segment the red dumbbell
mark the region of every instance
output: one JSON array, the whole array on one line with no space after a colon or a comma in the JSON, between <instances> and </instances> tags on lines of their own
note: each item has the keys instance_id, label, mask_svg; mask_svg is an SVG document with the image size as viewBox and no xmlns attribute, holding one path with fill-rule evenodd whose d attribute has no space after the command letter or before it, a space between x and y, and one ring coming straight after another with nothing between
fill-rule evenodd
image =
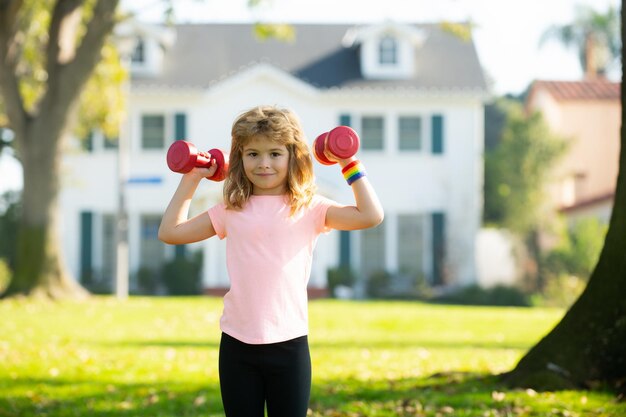
<instances>
[{"instance_id":1,"label":"red dumbbell","mask_svg":"<svg viewBox=\"0 0 626 417\"><path fill-rule=\"evenodd\" d=\"M229 160L228 154L218 149L212 149L207 152L199 152L195 146L190 142L182 140L176 140L170 147L167 153L167 162L168 166L172 171L180 173L186 173L190 171L195 167L209 168L213 159L217 164L217 170L213 176L207 178L214 181L220 181L224 180L228 172Z\"/></svg>"},{"instance_id":2,"label":"red dumbbell","mask_svg":"<svg viewBox=\"0 0 626 417\"><path fill-rule=\"evenodd\" d=\"M340 159L346 159L355 155L359 147L359 138L356 132L351 128L347 126L340 126L318 136L313 143L313 147L314 155L318 162L325 165L332 165L337 163L328 159L325 155L325 151L329 152L333 155Z\"/></svg>"}]
</instances>

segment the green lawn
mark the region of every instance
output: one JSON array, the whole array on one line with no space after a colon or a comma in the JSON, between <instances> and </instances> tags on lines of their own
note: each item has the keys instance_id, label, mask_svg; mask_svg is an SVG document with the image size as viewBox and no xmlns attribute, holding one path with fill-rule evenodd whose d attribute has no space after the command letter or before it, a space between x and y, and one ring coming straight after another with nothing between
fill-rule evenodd
<instances>
[{"instance_id":1,"label":"green lawn","mask_svg":"<svg viewBox=\"0 0 626 417\"><path fill-rule=\"evenodd\" d=\"M502 389L492 375L510 369L525 351L559 320L564 311L553 309L495 308L442 306L402 302L350 302L322 300L310 302L311 333L310 338L314 373L311 406L313 416L481 416L626 416L626 403L617 403L609 393L573 391L552 393ZM123 303L110 298L97 297L85 303L42 303L12 300L0 302L0 416L92 416L97 417L120 416L222 416L217 373L217 363L221 298L133 298Z\"/></svg>"}]
</instances>

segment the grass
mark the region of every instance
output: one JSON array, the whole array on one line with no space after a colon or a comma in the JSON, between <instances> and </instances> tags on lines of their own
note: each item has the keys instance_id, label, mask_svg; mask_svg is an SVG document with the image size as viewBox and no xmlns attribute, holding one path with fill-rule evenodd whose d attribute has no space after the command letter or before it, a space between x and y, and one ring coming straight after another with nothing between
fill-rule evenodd
<instances>
[{"instance_id":1,"label":"grass","mask_svg":"<svg viewBox=\"0 0 626 417\"><path fill-rule=\"evenodd\" d=\"M374 416L482 416L626 416L626 404L617 402L609 392L570 391L539 393L528 390L504 390L493 375L512 368L521 355L559 320L564 311L556 309L493 308L441 306L404 302L353 302L322 300L310 302L311 333L310 338L314 373L310 415L339 417ZM0 417L53 416L133 417L138 416L222 416L217 369L221 300L214 298L132 298L122 303L104 296L82 303L48 303L14 300L0 302Z\"/></svg>"}]
</instances>

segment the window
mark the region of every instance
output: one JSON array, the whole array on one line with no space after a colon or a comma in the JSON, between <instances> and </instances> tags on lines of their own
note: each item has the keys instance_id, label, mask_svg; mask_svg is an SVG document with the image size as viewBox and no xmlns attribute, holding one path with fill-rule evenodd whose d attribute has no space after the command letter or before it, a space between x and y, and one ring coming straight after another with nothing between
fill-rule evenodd
<instances>
[{"instance_id":1,"label":"window","mask_svg":"<svg viewBox=\"0 0 626 417\"><path fill-rule=\"evenodd\" d=\"M140 264L142 268L147 268L157 272L164 262L165 246L158 238L158 231L161 220L161 215L141 215L141 231Z\"/></svg>"},{"instance_id":2,"label":"window","mask_svg":"<svg viewBox=\"0 0 626 417\"><path fill-rule=\"evenodd\" d=\"M385 224L383 223L374 228L361 230L361 245L360 249L361 263L361 272L364 277L367 278L374 272L386 270L385 257Z\"/></svg>"},{"instance_id":3,"label":"window","mask_svg":"<svg viewBox=\"0 0 626 417\"><path fill-rule=\"evenodd\" d=\"M415 214L398 215L398 221L397 225L398 229L398 266L400 273L415 277L423 273L424 233L424 219L423 215Z\"/></svg>"},{"instance_id":4,"label":"window","mask_svg":"<svg viewBox=\"0 0 626 417\"><path fill-rule=\"evenodd\" d=\"M397 56L397 43L396 39L390 36L386 36L381 39L379 46L379 63L382 65L394 65L398 63Z\"/></svg>"},{"instance_id":5,"label":"window","mask_svg":"<svg viewBox=\"0 0 626 417\"><path fill-rule=\"evenodd\" d=\"M164 147L165 137L165 117L162 115L142 115L142 149L161 149Z\"/></svg>"},{"instance_id":6,"label":"window","mask_svg":"<svg viewBox=\"0 0 626 417\"><path fill-rule=\"evenodd\" d=\"M131 56L131 62L135 64L143 64L145 61L145 44L143 40L144 39L138 39L134 50Z\"/></svg>"},{"instance_id":7,"label":"window","mask_svg":"<svg viewBox=\"0 0 626 417\"><path fill-rule=\"evenodd\" d=\"M83 150L90 152L94 151L94 131L90 130L85 137L80 139L81 146Z\"/></svg>"},{"instance_id":8,"label":"window","mask_svg":"<svg viewBox=\"0 0 626 417\"><path fill-rule=\"evenodd\" d=\"M420 150L422 147L422 125L420 117L399 117L399 148L402 150Z\"/></svg>"},{"instance_id":9,"label":"window","mask_svg":"<svg viewBox=\"0 0 626 417\"><path fill-rule=\"evenodd\" d=\"M362 130L361 145L364 150L383 150L384 121L383 117L376 117L363 117L362 122Z\"/></svg>"},{"instance_id":10,"label":"window","mask_svg":"<svg viewBox=\"0 0 626 417\"><path fill-rule=\"evenodd\" d=\"M110 137L105 135L103 139L104 139L104 149L117 149L118 147L119 138L117 137Z\"/></svg>"}]
</instances>

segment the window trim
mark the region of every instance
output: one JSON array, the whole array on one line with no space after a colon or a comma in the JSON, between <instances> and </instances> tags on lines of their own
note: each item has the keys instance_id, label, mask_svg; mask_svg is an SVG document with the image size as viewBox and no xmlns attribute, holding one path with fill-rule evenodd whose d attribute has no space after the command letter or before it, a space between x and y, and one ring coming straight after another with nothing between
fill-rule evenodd
<instances>
[{"instance_id":1,"label":"window trim","mask_svg":"<svg viewBox=\"0 0 626 417\"><path fill-rule=\"evenodd\" d=\"M396 116L397 136L397 150L400 152L424 153L426 149L425 148L425 122L423 114L400 114ZM419 131L418 144L417 148L404 148L402 144L402 139L401 132L402 134L401 123L402 119L417 119L419 122Z\"/></svg>"},{"instance_id":2,"label":"window trim","mask_svg":"<svg viewBox=\"0 0 626 417\"><path fill-rule=\"evenodd\" d=\"M372 113L370 114L363 114L359 115L359 120L361 131L361 145L360 149L367 152L385 152L386 134L386 126L387 118L385 114L381 113L376 114ZM365 128L364 124L365 119L380 119L382 122L381 130L380 147L373 148L365 146Z\"/></svg>"},{"instance_id":3,"label":"window trim","mask_svg":"<svg viewBox=\"0 0 626 417\"><path fill-rule=\"evenodd\" d=\"M397 38L389 34L387 34L381 37L378 43L378 64L383 67L391 67L399 65L399 44Z\"/></svg>"},{"instance_id":4,"label":"window trim","mask_svg":"<svg viewBox=\"0 0 626 417\"><path fill-rule=\"evenodd\" d=\"M131 54L131 66L137 66L142 67L146 65L147 60L146 59L146 42L144 38L138 37L136 41L135 47Z\"/></svg>"},{"instance_id":5,"label":"window trim","mask_svg":"<svg viewBox=\"0 0 626 417\"><path fill-rule=\"evenodd\" d=\"M168 113L160 112L146 112L140 114L140 118L139 147L140 151L158 151L166 148L169 143L168 139L171 135L169 134L171 127L170 115ZM158 147L146 147L144 143L144 117L157 116L163 118L163 142L162 146Z\"/></svg>"}]
</instances>

